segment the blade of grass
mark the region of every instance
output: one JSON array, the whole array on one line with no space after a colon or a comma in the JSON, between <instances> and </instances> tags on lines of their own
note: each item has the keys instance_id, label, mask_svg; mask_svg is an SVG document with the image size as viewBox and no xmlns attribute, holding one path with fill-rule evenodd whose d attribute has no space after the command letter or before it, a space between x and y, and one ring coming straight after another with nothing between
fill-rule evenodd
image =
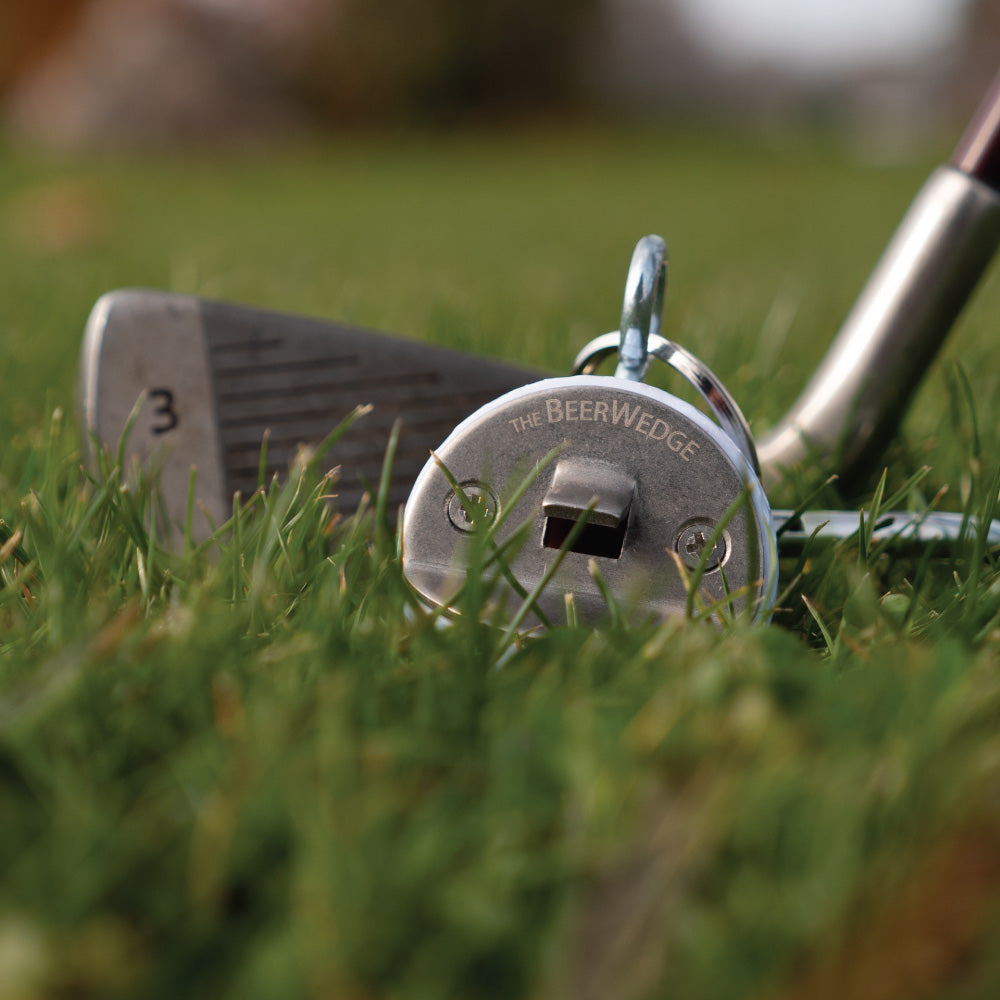
<instances>
[{"instance_id":1,"label":"blade of grass","mask_svg":"<svg viewBox=\"0 0 1000 1000\"><path fill-rule=\"evenodd\" d=\"M579 520L574 523L552 561L529 594L527 599L522 602L502 636L495 652L499 656L507 648L517 635L520 626L534 604L545 590L586 525L591 512L596 508L598 499L594 498L584 510Z\"/></svg>"}]
</instances>

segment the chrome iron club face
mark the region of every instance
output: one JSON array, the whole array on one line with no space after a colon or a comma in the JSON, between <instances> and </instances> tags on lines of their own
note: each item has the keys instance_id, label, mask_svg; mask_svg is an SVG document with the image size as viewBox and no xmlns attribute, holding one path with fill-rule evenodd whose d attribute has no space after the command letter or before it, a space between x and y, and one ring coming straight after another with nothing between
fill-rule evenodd
<instances>
[{"instance_id":1,"label":"chrome iron club face","mask_svg":"<svg viewBox=\"0 0 1000 1000\"><path fill-rule=\"evenodd\" d=\"M102 444L115 449L141 393L146 395L128 439L129 459L156 464L167 514L175 529L184 524L191 469L197 469L197 498L204 511L193 522L195 540L202 540L230 516L234 492L247 497L257 488L262 445L267 434L267 477L286 474L299 446L315 446L360 403L373 406L335 446L326 459L328 467L340 466L337 503L346 513L355 511L368 484L378 483L388 437L397 419L402 426L387 499L393 510L404 501L430 449L478 406L538 375L517 367L343 325L156 291L123 289L103 296L93 309L84 336L79 392L84 428Z\"/></svg>"}]
</instances>

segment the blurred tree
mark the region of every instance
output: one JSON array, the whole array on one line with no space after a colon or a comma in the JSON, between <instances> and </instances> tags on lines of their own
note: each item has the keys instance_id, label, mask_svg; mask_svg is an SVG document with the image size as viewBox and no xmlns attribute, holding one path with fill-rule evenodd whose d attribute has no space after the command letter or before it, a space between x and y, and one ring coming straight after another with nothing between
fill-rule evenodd
<instances>
[{"instance_id":1,"label":"blurred tree","mask_svg":"<svg viewBox=\"0 0 1000 1000\"><path fill-rule=\"evenodd\" d=\"M58 44L75 26L81 9L90 0L4 0L0 7L0 92L45 57L53 46Z\"/></svg>"},{"instance_id":2,"label":"blurred tree","mask_svg":"<svg viewBox=\"0 0 1000 1000\"><path fill-rule=\"evenodd\" d=\"M577 92L581 40L603 0L478 0L385 0L379 5L354 0L76 0L81 14L45 59L12 65L6 119L21 134L56 145L88 146L263 135L292 124L381 123L390 119L430 120L488 110L533 109L565 101Z\"/></svg>"},{"instance_id":3,"label":"blurred tree","mask_svg":"<svg viewBox=\"0 0 1000 1000\"><path fill-rule=\"evenodd\" d=\"M263 44L270 49L270 61L281 66L287 81L326 118L336 121L400 115L422 117L490 108L525 108L567 99L577 91L576 65L582 38L603 0L478 0L386 0L377 6L362 0L314 1L310 18L302 18L297 38L286 32L280 45Z\"/></svg>"}]
</instances>

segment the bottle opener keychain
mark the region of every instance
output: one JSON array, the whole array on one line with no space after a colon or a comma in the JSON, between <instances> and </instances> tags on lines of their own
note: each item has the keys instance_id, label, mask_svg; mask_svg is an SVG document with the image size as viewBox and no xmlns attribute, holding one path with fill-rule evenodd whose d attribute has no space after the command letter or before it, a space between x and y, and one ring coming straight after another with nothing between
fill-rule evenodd
<instances>
[{"instance_id":1,"label":"bottle opener keychain","mask_svg":"<svg viewBox=\"0 0 1000 1000\"><path fill-rule=\"evenodd\" d=\"M563 618L567 593L580 616L591 619L607 611L607 590L642 615L664 617L690 610L695 587L704 607L769 617L777 591L778 526L787 528L789 549L800 548L807 530L829 537L846 537L858 530L858 516L834 512L772 511L762 486L757 451L748 423L726 387L700 359L659 334L667 274L666 245L659 236L646 236L637 243L628 273L620 329L594 339L578 354L570 377L546 379L515 389L482 407L458 425L423 467L405 507L403 522L403 573L430 604L449 606L462 587L477 531L489 533L491 549L500 553L497 585L512 598L532 594L535 606L552 622ZM927 541L958 537L963 519L958 515L914 515L892 511L880 518L875 537ZM715 421L684 400L643 382L654 359L674 369L700 394ZM613 377L594 374L601 362L616 352L619 360ZM990 545L1000 543L1000 522L991 524Z\"/></svg>"},{"instance_id":2,"label":"bottle opener keychain","mask_svg":"<svg viewBox=\"0 0 1000 1000\"><path fill-rule=\"evenodd\" d=\"M420 474L403 512L404 574L427 601L447 605L462 584L474 531L498 525L492 541L500 549L529 521L524 540L502 564L508 588L532 593L545 581L535 603L551 621L560 619L568 592L581 616L592 618L607 610L602 585L648 614L683 614L691 580L697 573L702 591L713 603L733 599L740 610L748 601L759 614L769 613L777 583L775 534L749 427L726 388L702 362L658 333L667 273L664 240L649 235L638 242L628 274L620 331L593 340L577 357L571 377L542 380L511 391L473 413L450 434ZM714 415L715 423L687 402L643 382L653 358L670 365L697 389ZM619 361L614 377L593 374L600 361L617 350ZM597 560L599 581L590 561Z\"/></svg>"}]
</instances>

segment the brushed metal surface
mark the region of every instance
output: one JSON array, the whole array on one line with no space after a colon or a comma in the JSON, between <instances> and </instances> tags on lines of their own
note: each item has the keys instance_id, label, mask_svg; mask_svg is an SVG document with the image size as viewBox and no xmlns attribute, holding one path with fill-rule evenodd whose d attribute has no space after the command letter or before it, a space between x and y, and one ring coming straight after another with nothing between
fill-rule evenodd
<instances>
[{"instance_id":1,"label":"brushed metal surface","mask_svg":"<svg viewBox=\"0 0 1000 1000\"><path fill-rule=\"evenodd\" d=\"M748 497L725 528L731 542L725 565L703 576L700 589L710 600L723 600L727 592L753 582L755 612L769 614L776 587L774 539L766 496L744 455L719 427L688 403L641 383L603 376L584 375L545 380L513 391L487 405L459 425L435 451L455 481L488 484L504 519L495 539L501 545L522 522L530 523L526 542L510 559L511 573L528 592L541 580L560 554L542 543L546 525L545 501L552 491L557 462L538 470L540 459L556 447L560 462L573 462L578 494L580 476L590 462L593 497L611 507L621 503L621 481L635 482L620 559L569 551L538 603L552 621L564 620L564 593L573 593L578 614L593 619L607 612L605 602L587 566L593 559L611 591L639 616L666 617L684 612L688 594L670 552L686 526L695 521L717 526L737 498ZM436 461L430 460L420 474L404 512L404 572L419 593L434 604L450 606L463 583L470 551L470 533L455 529L446 515L453 488ZM534 471L538 474L508 512L506 507L520 482ZM503 577L497 594L512 604L520 599Z\"/></svg>"}]
</instances>

